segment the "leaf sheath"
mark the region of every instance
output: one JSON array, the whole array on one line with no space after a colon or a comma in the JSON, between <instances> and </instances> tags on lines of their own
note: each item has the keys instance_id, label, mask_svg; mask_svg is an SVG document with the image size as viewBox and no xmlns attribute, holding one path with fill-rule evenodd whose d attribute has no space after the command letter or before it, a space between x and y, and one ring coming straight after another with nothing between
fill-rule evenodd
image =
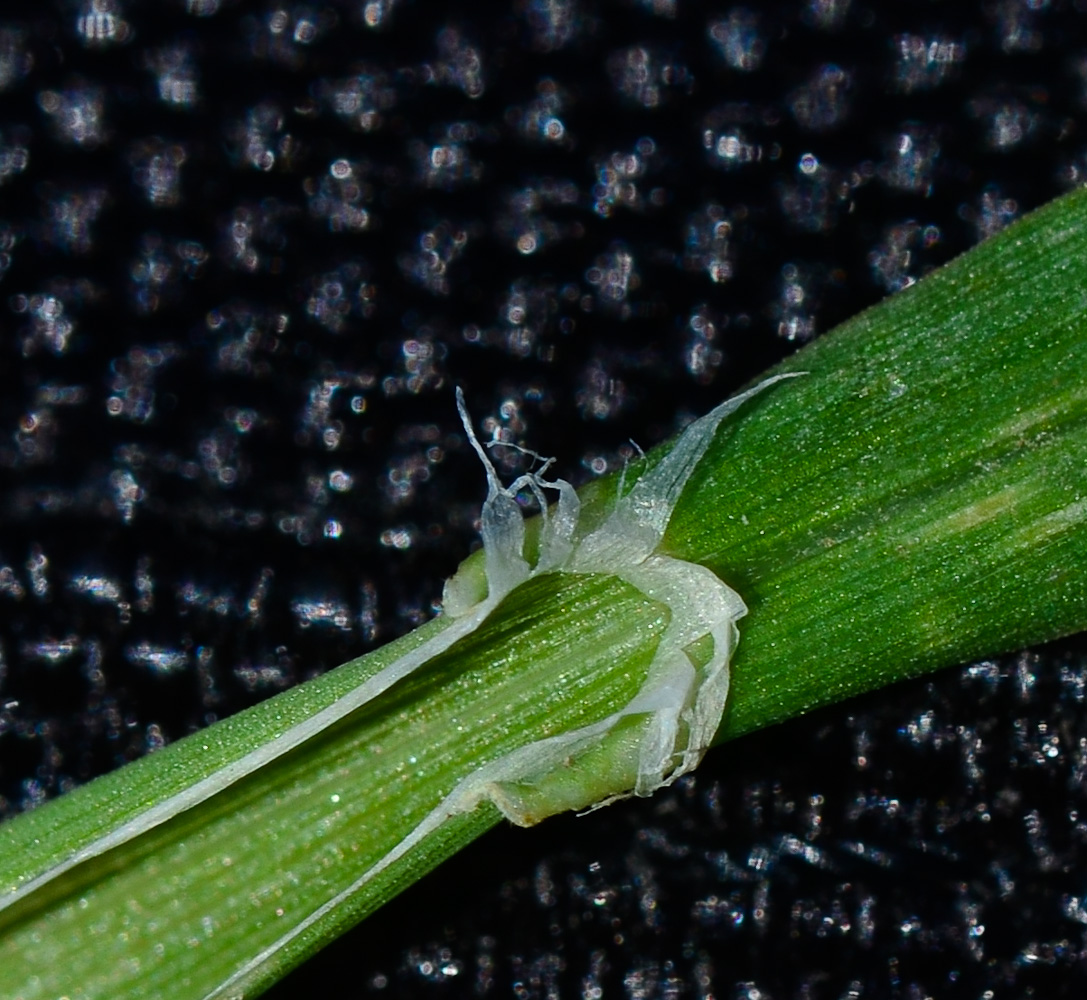
<instances>
[{"instance_id":1,"label":"leaf sheath","mask_svg":"<svg viewBox=\"0 0 1087 1000\"><path fill-rule=\"evenodd\" d=\"M707 566L741 593L750 607L733 667L731 699L717 740L728 739L902 677L1087 628L1087 191L1049 205L906 291L844 325L791 358L780 370L810 372L754 399L722 427L679 502L664 539L669 553ZM668 611L611 577L551 575L535 579L509 596L479 631L330 730L160 826L35 888L0 913L0 995L7 997L205 997L388 850L466 773L528 739L605 715L637 690ZM0 905L65 858L328 704L444 624L439 622L0 827ZM233 984L223 995L253 995L497 820L493 807L451 821L337 910ZM590 761L604 793L621 790L632 775L622 732ZM583 491L587 518L606 509L615 481L603 481Z\"/></svg>"}]
</instances>

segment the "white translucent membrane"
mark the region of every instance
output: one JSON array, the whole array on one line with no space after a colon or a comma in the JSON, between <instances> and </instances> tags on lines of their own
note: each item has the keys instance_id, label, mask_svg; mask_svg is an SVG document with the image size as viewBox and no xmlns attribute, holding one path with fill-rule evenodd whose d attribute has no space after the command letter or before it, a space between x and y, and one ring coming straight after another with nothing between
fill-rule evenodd
<instances>
[{"instance_id":1,"label":"white translucent membrane","mask_svg":"<svg viewBox=\"0 0 1087 1000\"><path fill-rule=\"evenodd\" d=\"M671 615L640 690L625 706L598 722L530 743L483 765L462 779L397 845L358 878L248 962L205 999L243 996L237 989L280 950L332 912L454 816L470 812L488 800L515 824L529 825L570 806L568 795L550 811L535 804L530 818L522 812L510 787L520 782L537 783L601 742L623 718L643 716L649 724L642 726L635 787L615 789L601 800L578 803L577 808L591 810L630 795L647 796L698 766L721 721L729 689L729 659L738 639L736 621L748 611L740 595L705 567L656 552L680 495L712 440L721 421L767 387L801 372L771 377L722 404L687 427L666 457L617 500L603 522L586 536L578 536L580 500L569 482L543 478L551 462L505 486L473 431L461 391L457 390L458 407L468 439L485 467L489 489L480 514L487 596L472 605L472 584L456 576L447 583L443 611L456 619L445 631L361 687L385 689L475 629L517 586L546 573L606 574L619 578L668 608ZM515 495L523 488L535 493L544 513L537 562L531 566L524 553L525 521ZM711 637L714 651L701 667L687 653L693 643ZM367 692L365 697L350 696L350 712L377 694ZM543 491L557 492L558 501L549 511Z\"/></svg>"}]
</instances>

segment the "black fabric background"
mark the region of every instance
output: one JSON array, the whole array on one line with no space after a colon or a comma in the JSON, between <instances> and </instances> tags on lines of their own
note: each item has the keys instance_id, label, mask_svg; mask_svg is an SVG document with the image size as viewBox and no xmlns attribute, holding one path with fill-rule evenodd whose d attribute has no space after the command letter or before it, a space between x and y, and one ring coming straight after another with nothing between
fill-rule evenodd
<instances>
[{"instance_id":1,"label":"black fabric background","mask_svg":"<svg viewBox=\"0 0 1087 1000\"><path fill-rule=\"evenodd\" d=\"M348 3L16 3L0 11L0 815L15 813L392 637L431 615L444 579L471 548L483 480L454 419L453 385L463 384L478 423L559 460L558 473L579 482L664 438L791 350L1081 180L1087 161L1087 10L1061 2L700 4L692 2ZM666 794L527 831L498 829L279 985L270 996L553 997L1072 997L1087 986L1086 667L1082 637L887 690L734 743ZM350 160L358 196L333 179L336 160Z\"/></svg>"}]
</instances>

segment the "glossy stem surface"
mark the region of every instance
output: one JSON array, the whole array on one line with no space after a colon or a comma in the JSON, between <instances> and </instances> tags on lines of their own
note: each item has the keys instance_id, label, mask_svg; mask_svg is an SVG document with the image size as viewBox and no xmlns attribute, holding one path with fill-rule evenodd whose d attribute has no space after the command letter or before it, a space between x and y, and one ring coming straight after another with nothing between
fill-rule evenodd
<instances>
[{"instance_id":1,"label":"glossy stem surface","mask_svg":"<svg viewBox=\"0 0 1087 1000\"><path fill-rule=\"evenodd\" d=\"M1087 629L1087 220L1087 192L1079 191L1045 207L929 277L797 353L781 369L810 372L752 400L722 426L679 502L664 538L667 552L708 567L742 594L750 608L732 671L732 690L718 740L728 739L896 679ZM390 849L467 773L523 742L606 715L638 689L668 611L612 577L551 574L515 590L479 630L336 726L184 813L26 892L20 890L80 850L318 711L444 626L440 621L318 679L194 735L0 827L0 907L0 955L0 997L189 997L253 995L498 820L493 806L454 819L321 921L250 969L251 962ZM593 761L604 793L622 790L630 775L621 732ZM605 510L616 484L605 480L583 492L586 516Z\"/></svg>"}]
</instances>

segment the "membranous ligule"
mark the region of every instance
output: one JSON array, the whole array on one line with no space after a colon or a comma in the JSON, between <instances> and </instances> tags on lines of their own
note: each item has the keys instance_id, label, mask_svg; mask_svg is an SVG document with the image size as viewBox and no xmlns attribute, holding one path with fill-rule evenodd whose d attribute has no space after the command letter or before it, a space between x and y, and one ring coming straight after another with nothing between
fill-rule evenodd
<instances>
[{"instance_id":1,"label":"membranous ligule","mask_svg":"<svg viewBox=\"0 0 1087 1000\"><path fill-rule=\"evenodd\" d=\"M445 612L466 619L492 612L515 588L539 575L557 573L613 575L669 609L668 621L640 690L625 704L595 723L536 741L486 765L461 781L434 812L432 823L489 799L510 820L524 826L566 809L592 809L629 794L646 796L694 768L709 746L720 721L728 694L730 655L738 639L737 620L747 612L741 596L707 568L658 552L674 507L722 421L748 399L784 376L777 376L724 403L686 428L672 450L625 493L621 488L607 517L588 533L580 530L580 500L569 482L544 478L547 466L504 487L474 433L460 393L458 403L465 430L487 473L488 492L481 515L486 596L481 595L479 577L453 578L446 587ZM619 741L625 748L617 756L636 760L631 782L601 793L598 768L575 765L589 757L599 757L602 743ZM523 488L536 492L543 512L536 557L531 564L525 553L525 523L515 495ZM557 502L548 508L544 492L557 493ZM585 788L578 788L577 773L586 775Z\"/></svg>"},{"instance_id":2,"label":"membranous ligule","mask_svg":"<svg viewBox=\"0 0 1087 1000\"><path fill-rule=\"evenodd\" d=\"M488 492L482 508L483 580L472 567L447 582L443 612L454 620L435 640L434 656L474 630L520 585L547 574L599 574L617 577L668 609L669 618L640 689L629 701L595 722L529 743L483 765L462 779L433 811L352 887L352 892L400 858L452 816L490 802L515 824L530 825L566 809L591 810L630 795L647 796L696 767L711 743L723 714L729 690L729 661L739 637L736 623L748 610L740 595L706 567L659 552L670 517L689 479L711 443L722 420L749 399L793 373L774 376L723 403L685 428L673 448L626 491L620 489L608 514L591 531L580 531L580 497L566 480L544 478L550 462L505 486L475 434L459 388L456 399L465 431L487 474ZM526 488L539 499L542 517L534 561L526 557L526 523L516 496ZM619 782L608 789L601 786L601 766ZM553 506L546 503L546 493L558 495ZM395 663L385 671L404 676Z\"/></svg>"}]
</instances>

